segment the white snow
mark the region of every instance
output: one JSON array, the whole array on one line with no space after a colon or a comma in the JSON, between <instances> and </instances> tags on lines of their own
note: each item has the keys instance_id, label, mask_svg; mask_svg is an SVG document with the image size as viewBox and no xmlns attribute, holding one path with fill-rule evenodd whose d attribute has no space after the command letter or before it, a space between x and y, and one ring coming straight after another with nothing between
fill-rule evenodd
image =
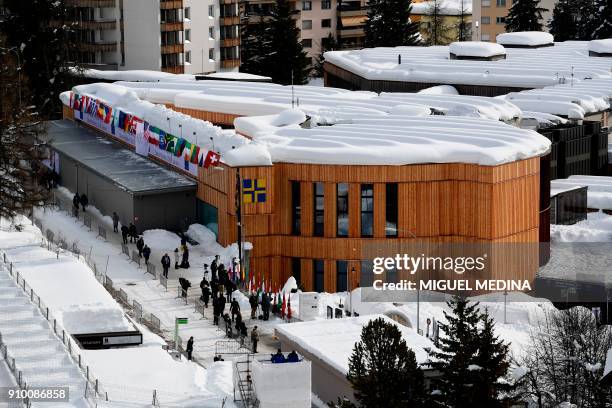
<instances>
[{"instance_id":1,"label":"white snow","mask_svg":"<svg viewBox=\"0 0 612 408\"><path fill-rule=\"evenodd\" d=\"M462 42L454 42L449 45L449 52L457 56L470 57L476 57L487 58L500 55L505 55L507 50L501 45L489 42L473 41L466 41Z\"/></svg>"},{"instance_id":2,"label":"white snow","mask_svg":"<svg viewBox=\"0 0 612 408\"><path fill-rule=\"evenodd\" d=\"M306 116L302 110L296 109L290 109L280 112L277 116L276 114L274 118L271 122L271 125L277 127L282 127L290 125L298 125L306 121Z\"/></svg>"},{"instance_id":3,"label":"white snow","mask_svg":"<svg viewBox=\"0 0 612 408\"><path fill-rule=\"evenodd\" d=\"M591 176L575 175L565 179L557 179L551 181L551 188L557 189L566 188L574 188L584 186L588 186L587 199L587 207L595 209L601 209L612 210L612 177L602 176Z\"/></svg>"},{"instance_id":4,"label":"white snow","mask_svg":"<svg viewBox=\"0 0 612 408\"><path fill-rule=\"evenodd\" d=\"M612 373L612 348L609 350L608 350L604 368L603 372L603 376L605 376L611 373Z\"/></svg>"},{"instance_id":5,"label":"white snow","mask_svg":"<svg viewBox=\"0 0 612 408\"><path fill-rule=\"evenodd\" d=\"M520 380L523 377L529 372L529 368L522 366L516 366L518 367L514 367L511 371L511 374L512 378L516 381Z\"/></svg>"},{"instance_id":6,"label":"white snow","mask_svg":"<svg viewBox=\"0 0 612 408\"><path fill-rule=\"evenodd\" d=\"M416 93L422 94L445 95L459 95L459 93L456 89L455 87L448 85L437 85L439 86L435 86L420 90Z\"/></svg>"},{"instance_id":7,"label":"white snow","mask_svg":"<svg viewBox=\"0 0 612 408\"><path fill-rule=\"evenodd\" d=\"M164 79L170 79L176 77L175 74L160 72L162 71L140 70L123 70L119 71L107 70L84 69L82 73L84 77L88 78L101 79L115 81L134 81L155 82Z\"/></svg>"},{"instance_id":8,"label":"white snow","mask_svg":"<svg viewBox=\"0 0 612 408\"><path fill-rule=\"evenodd\" d=\"M270 77L240 72L229 71L231 72L217 72L205 75L203 77L219 79L240 80L248 81L251 80L271 80Z\"/></svg>"},{"instance_id":9,"label":"white snow","mask_svg":"<svg viewBox=\"0 0 612 408\"><path fill-rule=\"evenodd\" d=\"M551 225L551 240L554 242L612 242L612 216L599 212L587 213L587 219L572 225Z\"/></svg>"},{"instance_id":10,"label":"white snow","mask_svg":"<svg viewBox=\"0 0 612 408\"><path fill-rule=\"evenodd\" d=\"M609 39L605 39L593 40L589 41L589 51L590 51L602 54L612 54L612 38L607 38Z\"/></svg>"},{"instance_id":11,"label":"white snow","mask_svg":"<svg viewBox=\"0 0 612 408\"><path fill-rule=\"evenodd\" d=\"M554 37L550 33L535 31L525 31L521 32L502 33L497 35L496 40L497 43L503 45L537 46L552 44L554 43Z\"/></svg>"}]
</instances>

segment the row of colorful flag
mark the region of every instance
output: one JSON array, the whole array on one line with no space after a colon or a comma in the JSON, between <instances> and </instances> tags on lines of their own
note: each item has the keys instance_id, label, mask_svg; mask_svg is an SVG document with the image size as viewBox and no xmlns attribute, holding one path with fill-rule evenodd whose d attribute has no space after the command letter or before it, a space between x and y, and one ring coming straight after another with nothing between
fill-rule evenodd
<instances>
[{"instance_id":1,"label":"row of colorful flag","mask_svg":"<svg viewBox=\"0 0 612 408\"><path fill-rule=\"evenodd\" d=\"M186 140L181 137L175 136L165 131L146 122L134 115L124 112L90 96L71 93L70 100L70 106L76 111L96 117L104 123L111 125L112 132L114 135L116 128L131 134L136 135L139 124L143 124L144 132L143 137L152 145L177 157L183 156L184 160L205 168L218 165L220 161L220 154L214 151L200 148L199 146Z\"/></svg>"}]
</instances>

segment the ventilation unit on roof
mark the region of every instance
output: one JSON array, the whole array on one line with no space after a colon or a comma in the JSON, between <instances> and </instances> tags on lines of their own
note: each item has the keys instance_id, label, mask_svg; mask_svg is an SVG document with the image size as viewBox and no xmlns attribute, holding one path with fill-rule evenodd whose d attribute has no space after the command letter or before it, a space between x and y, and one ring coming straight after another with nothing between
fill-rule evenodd
<instances>
[{"instance_id":1,"label":"ventilation unit on roof","mask_svg":"<svg viewBox=\"0 0 612 408\"><path fill-rule=\"evenodd\" d=\"M499 34L496 38L496 42L506 48L537 48L554 46L554 38L551 34L544 32L534 32L527 31L523 32L512 32Z\"/></svg>"},{"instance_id":2,"label":"ventilation unit on roof","mask_svg":"<svg viewBox=\"0 0 612 408\"><path fill-rule=\"evenodd\" d=\"M449 45L450 60L472 60L493 61L507 58L506 57L506 52L503 46L498 44L476 41L467 41L463 42L454 42Z\"/></svg>"},{"instance_id":3,"label":"ventilation unit on roof","mask_svg":"<svg viewBox=\"0 0 612 408\"><path fill-rule=\"evenodd\" d=\"M601 40L595 40L589 41L589 56L596 57L612 57L612 39L603 39Z\"/></svg>"}]
</instances>

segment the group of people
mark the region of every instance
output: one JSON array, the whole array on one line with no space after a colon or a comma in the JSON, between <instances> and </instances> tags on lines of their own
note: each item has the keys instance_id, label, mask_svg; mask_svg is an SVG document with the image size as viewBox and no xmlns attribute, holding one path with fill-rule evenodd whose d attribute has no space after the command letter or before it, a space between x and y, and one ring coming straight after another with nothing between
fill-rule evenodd
<instances>
[{"instance_id":1,"label":"group of people","mask_svg":"<svg viewBox=\"0 0 612 408\"><path fill-rule=\"evenodd\" d=\"M85 212L88 205L88 198L86 194L84 192L83 194L79 196L78 191L73 197L72 201L73 205L73 213L75 217L78 217L79 208L82 207L83 212Z\"/></svg>"},{"instance_id":2,"label":"group of people","mask_svg":"<svg viewBox=\"0 0 612 408\"><path fill-rule=\"evenodd\" d=\"M123 225L122 224L121 229L122 238L124 246L128 244L128 237L130 243L137 242L139 236L135 225L131 221L129 226ZM113 216L113 225L116 233L119 221L119 217L114 211Z\"/></svg>"},{"instance_id":3,"label":"group of people","mask_svg":"<svg viewBox=\"0 0 612 408\"><path fill-rule=\"evenodd\" d=\"M274 363L287 363L298 362L301 360L295 350L293 350L285 357L280 348L278 350L277 348L277 353L271 355L271 362Z\"/></svg>"}]
</instances>

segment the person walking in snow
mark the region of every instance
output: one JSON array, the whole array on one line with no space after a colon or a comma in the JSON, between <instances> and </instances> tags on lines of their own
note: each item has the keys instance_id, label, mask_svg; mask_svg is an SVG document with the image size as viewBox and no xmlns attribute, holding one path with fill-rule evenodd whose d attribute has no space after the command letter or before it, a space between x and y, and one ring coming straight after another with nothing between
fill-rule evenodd
<instances>
[{"instance_id":1,"label":"person walking in snow","mask_svg":"<svg viewBox=\"0 0 612 408\"><path fill-rule=\"evenodd\" d=\"M142 236L140 236L136 242L136 246L138 250L139 256L140 257L142 257L142 254L144 246L145 245L144 240Z\"/></svg>"},{"instance_id":2,"label":"person walking in snow","mask_svg":"<svg viewBox=\"0 0 612 408\"><path fill-rule=\"evenodd\" d=\"M175 248L174 253L175 269L179 269L179 261L180 259L179 252L178 248Z\"/></svg>"},{"instance_id":3,"label":"person walking in snow","mask_svg":"<svg viewBox=\"0 0 612 408\"><path fill-rule=\"evenodd\" d=\"M183 268L187 269L190 267L189 262L189 250L186 245L184 246L183 247L183 251L181 263L180 267Z\"/></svg>"},{"instance_id":4,"label":"person walking in snow","mask_svg":"<svg viewBox=\"0 0 612 408\"><path fill-rule=\"evenodd\" d=\"M181 277L180 279L179 277L179 284L181 287L182 288L181 295L183 298L187 298L188 294L188 290L191 286L191 285L190 281L186 279Z\"/></svg>"},{"instance_id":5,"label":"person walking in snow","mask_svg":"<svg viewBox=\"0 0 612 408\"><path fill-rule=\"evenodd\" d=\"M242 322L242 316L240 312L238 312L235 317L235 324L236 330L238 334L240 333L240 329ZM233 314L232 317L234 317Z\"/></svg>"},{"instance_id":6,"label":"person walking in snow","mask_svg":"<svg viewBox=\"0 0 612 408\"><path fill-rule=\"evenodd\" d=\"M225 312L226 298L221 294L220 293L219 300L219 310L221 315L223 315Z\"/></svg>"},{"instance_id":7,"label":"person walking in snow","mask_svg":"<svg viewBox=\"0 0 612 408\"><path fill-rule=\"evenodd\" d=\"M116 234L118 231L119 217L117 213L115 212L113 212L112 217L113 225L113 229Z\"/></svg>"},{"instance_id":8,"label":"person walking in snow","mask_svg":"<svg viewBox=\"0 0 612 408\"><path fill-rule=\"evenodd\" d=\"M219 260L219 255L215 255L215 257L211 264L211 280L217 278L217 272Z\"/></svg>"},{"instance_id":9,"label":"person walking in snow","mask_svg":"<svg viewBox=\"0 0 612 408\"><path fill-rule=\"evenodd\" d=\"M269 320L270 308L270 297L265 293L263 293L262 296L262 302L261 302L263 314L263 320L265 321Z\"/></svg>"},{"instance_id":10,"label":"person walking in snow","mask_svg":"<svg viewBox=\"0 0 612 408\"><path fill-rule=\"evenodd\" d=\"M127 226L123 225L121 227L121 232L124 246L125 245L127 245L128 241L129 228Z\"/></svg>"},{"instance_id":11,"label":"person walking in snow","mask_svg":"<svg viewBox=\"0 0 612 408\"><path fill-rule=\"evenodd\" d=\"M251 294L249 297L249 302L251 309L251 319L255 319L256 318L256 314L258 303L255 293L251 293Z\"/></svg>"},{"instance_id":12,"label":"person walking in snow","mask_svg":"<svg viewBox=\"0 0 612 408\"><path fill-rule=\"evenodd\" d=\"M235 320L235 316L238 314L240 314L240 307L238 302L236 299L232 299L230 305L231 320L232 322Z\"/></svg>"},{"instance_id":13,"label":"person walking in snow","mask_svg":"<svg viewBox=\"0 0 612 408\"><path fill-rule=\"evenodd\" d=\"M138 236L136 226L131 222L129 226L129 231L128 229L130 239L130 243L131 243L137 240Z\"/></svg>"},{"instance_id":14,"label":"person walking in snow","mask_svg":"<svg viewBox=\"0 0 612 408\"><path fill-rule=\"evenodd\" d=\"M171 262L169 255L166 253L165 253L161 260L162 267L163 271L163 275L167 280L168 276L168 272Z\"/></svg>"},{"instance_id":15,"label":"person walking in snow","mask_svg":"<svg viewBox=\"0 0 612 408\"><path fill-rule=\"evenodd\" d=\"M257 346L259 339L258 326L254 326L254 327L251 332L251 336L252 350L253 353L257 353Z\"/></svg>"},{"instance_id":16,"label":"person walking in snow","mask_svg":"<svg viewBox=\"0 0 612 408\"><path fill-rule=\"evenodd\" d=\"M208 303L210 298L210 287L208 281L204 278L203 278L200 284L201 289L202 293L202 300L204 303L206 308L208 307Z\"/></svg>"},{"instance_id":17,"label":"person walking in snow","mask_svg":"<svg viewBox=\"0 0 612 408\"><path fill-rule=\"evenodd\" d=\"M219 317L220 313L219 308L219 298L214 298L213 301L213 323L214 325L218 325L219 323Z\"/></svg>"},{"instance_id":18,"label":"person walking in snow","mask_svg":"<svg viewBox=\"0 0 612 408\"><path fill-rule=\"evenodd\" d=\"M243 320L242 322L241 320L239 328L240 338L240 342L241 346L243 346L245 342L246 336L247 338L248 333L246 325Z\"/></svg>"},{"instance_id":19,"label":"person walking in snow","mask_svg":"<svg viewBox=\"0 0 612 408\"><path fill-rule=\"evenodd\" d=\"M73 201L72 199L73 205L73 215L76 217L78 217L79 208L80 204L80 198L77 192L73 197Z\"/></svg>"},{"instance_id":20,"label":"person walking in snow","mask_svg":"<svg viewBox=\"0 0 612 408\"><path fill-rule=\"evenodd\" d=\"M194 339L192 335L188 340L186 348L187 356L188 360L192 361L192 355L193 351Z\"/></svg>"},{"instance_id":21,"label":"person walking in snow","mask_svg":"<svg viewBox=\"0 0 612 408\"><path fill-rule=\"evenodd\" d=\"M151 249L145 244L142 250L143 256L145 260L145 264L148 264L148 261L151 254Z\"/></svg>"},{"instance_id":22,"label":"person walking in snow","mask_svg":"<svg viewBox=\"0 0 612 408\"><path fill-rule=\"evenodd\" d=\"M80 200L82 207L84 213L88 204L88 198L86 194L84 192L81 196Z\"/></svg>"}]
</instances>

